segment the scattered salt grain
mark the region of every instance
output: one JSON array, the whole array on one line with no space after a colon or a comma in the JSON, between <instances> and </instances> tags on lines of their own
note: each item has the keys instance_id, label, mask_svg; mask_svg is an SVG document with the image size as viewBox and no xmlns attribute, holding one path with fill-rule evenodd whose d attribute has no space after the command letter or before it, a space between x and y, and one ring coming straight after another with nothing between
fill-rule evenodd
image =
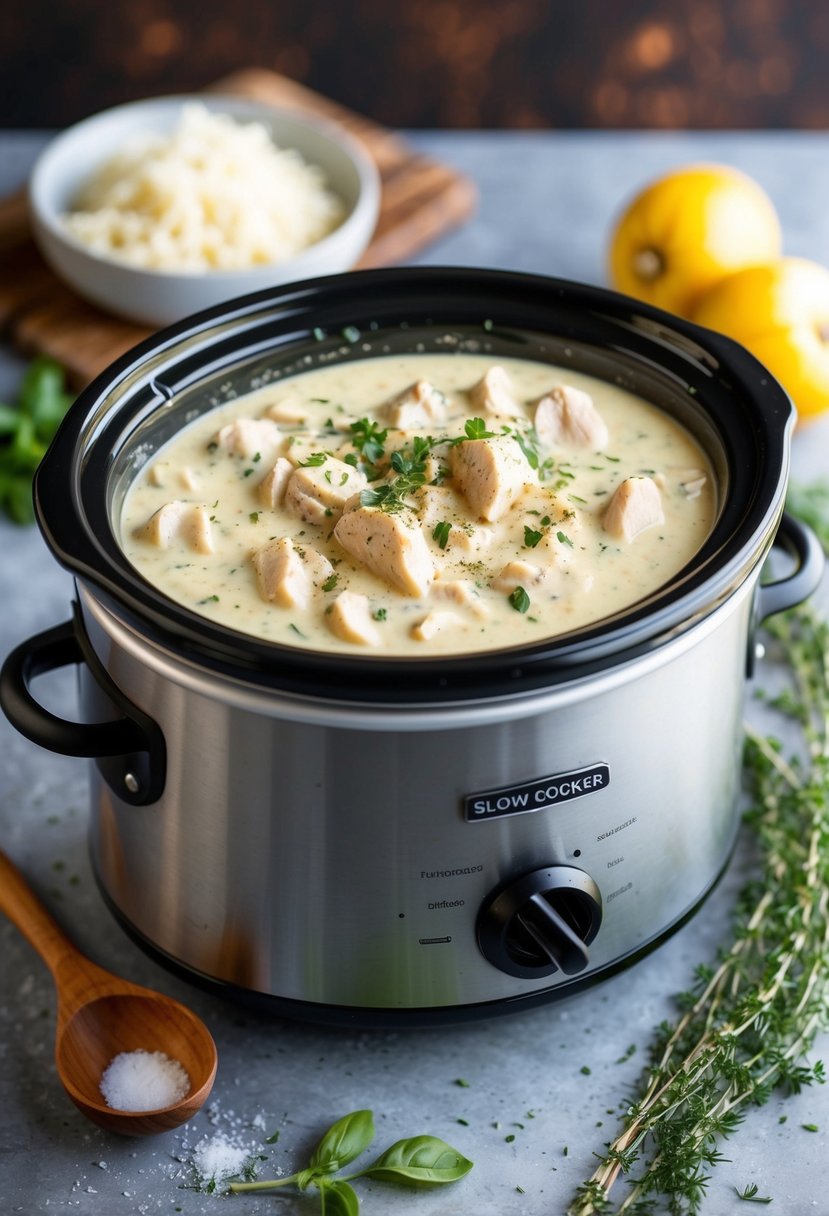
<instances>
[{"instance_id":1,"label":"scattered salt grain","mask_svg":"<svg viewBox=\"0 0 829 1216\"><path fill-rule=\"evenodd\" d=\"M197 1144L193 1152L193 1164L199 1176L200 1190L216 1190L224 1187L230 1179L236 1177L245 1169L250 1157L249 1149L234 1143L224 1135L219 1134L209 1138L205 1138Z\"/></svg>"},{"instance_id":2,"label":"scattered salt grain","mask_svg":"<svg viewBox=\"0 0 829 1216\"><path fill-rule=\"evenodd\" d=\"M123 1111L148 1111L169 1107L187 1095L190 1088L190 1078L180 1062L161 1052L148 1052L141 1049L130 1052L124 1052L114 1057L102 1075L100 1089L108 1106Z\"/></svg>"}]
</instances>

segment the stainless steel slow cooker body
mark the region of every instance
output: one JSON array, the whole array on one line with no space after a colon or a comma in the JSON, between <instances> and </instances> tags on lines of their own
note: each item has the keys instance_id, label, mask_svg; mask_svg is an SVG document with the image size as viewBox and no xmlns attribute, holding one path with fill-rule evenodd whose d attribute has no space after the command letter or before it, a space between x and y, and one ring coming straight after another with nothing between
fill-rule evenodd
<instances>
[{"instance_id":1,"label":"stainless steel slow cooker body","mask_svg":"<svg viewBox=\"0 0 829 1216\"><path fill-rule=\"evenodd\" d=\"M117 915L145 946L197 978L269 1000L283 1012L391 1024L500 1011L574 990L651 948L691 913L724 868L735 836L743 692L757 620L808 595L821 573L819 550L806 530L788 520L780 536L796 558L795 573L765 588L757 583L783 511L793 410L784 394L757 363L732 343L609 292L530 276L440 268L353 274L258 294L165 331L121 360L78 398L37 478L38 520L54 553L77 577L75 620L25 644L6 661L0 686L5 711L24 733L55 750L92 756L92 856L102 890ZM240 392L326 362L425 348L511 354L571 366L618 382L669 410L694 432L710 456L721 489L717 525L700 553L666 588L608 621L547 643L441 660L324 655L260 641L200 618L153 589L126 561L118 544L117 519L125 490L143 461L188 419ZM91 727L60 722L39 705L29 686L39 672L67 661L80 663L82 704Z\"/></svg>"}]
</instances>

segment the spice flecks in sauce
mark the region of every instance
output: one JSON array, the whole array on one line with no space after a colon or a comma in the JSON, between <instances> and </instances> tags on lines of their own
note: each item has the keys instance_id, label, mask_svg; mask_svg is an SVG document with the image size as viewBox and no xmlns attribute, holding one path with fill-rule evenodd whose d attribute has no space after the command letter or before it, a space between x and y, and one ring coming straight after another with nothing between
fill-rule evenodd
<instances>
[{"instance_id":1,"label":"spice flecks in sauce","mask_svg":"<svg viewBox=\"0 0 829 1216\"><path fill-rule=\"evenodd\" d=\"M631 606L669 581L701 547L714 522L715 491L708 459L693 438L665 412L612 384L543 363L472 355L419 354L366 359L306 372L221 406L185 428L146 465L128 492L120 522L123 550L143 575L172 599L218 622L265 639L313 649L410 655L468 653L530 643L587 625ZM208 523L212 551L200 540ZM165 526L175 503L176 525ZM195 488L186 492L184 471Z\"/></svg>"}]
</instances>

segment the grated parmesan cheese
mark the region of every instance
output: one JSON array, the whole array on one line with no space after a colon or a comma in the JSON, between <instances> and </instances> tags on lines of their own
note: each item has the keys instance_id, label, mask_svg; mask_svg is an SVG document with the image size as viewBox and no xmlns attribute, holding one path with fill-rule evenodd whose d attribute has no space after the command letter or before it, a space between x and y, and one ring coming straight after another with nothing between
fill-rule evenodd
<instances>
[{"instance_id":1,"label":"grated parmesan cheese","mask_svg":"<svg viewBox=\"0 0 829 1216\"><path fill-rule=\"evenodd\" d=\"M94 253L145 269L183 271L239 270L283 261L322 239L345 219L343 202L328 189L321 169L307 164L296 150L276 147L264 123L238 122L226 114L212 112L198 102L184 105L179 125L169 134L147 134L130 141L89 180L74 201L74 209L62 218L68 231Z\"/></svg>"}]
</instances>

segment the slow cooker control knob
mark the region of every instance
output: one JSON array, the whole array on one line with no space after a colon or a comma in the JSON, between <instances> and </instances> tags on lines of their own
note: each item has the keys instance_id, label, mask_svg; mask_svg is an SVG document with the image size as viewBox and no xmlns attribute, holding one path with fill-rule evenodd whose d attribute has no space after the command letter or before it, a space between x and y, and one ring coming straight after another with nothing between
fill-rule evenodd
<instances>
[{"instance_id":1,"label":"slow cooker control knob","mask_svg":"<svg viewBox=\"0 0 829 1216\"><path fill-rule=\"evenodd\" d=\"M568 975L578 974L589 965L588 945L595 939L601 922L602 902L598 887L588 874L574 867L555 865L528 872L498 888L486 899L479 914L476 929L479 947L488 961L503 972L520 978L535 979L560 971Z\"/></svg>"}]
</instances>

